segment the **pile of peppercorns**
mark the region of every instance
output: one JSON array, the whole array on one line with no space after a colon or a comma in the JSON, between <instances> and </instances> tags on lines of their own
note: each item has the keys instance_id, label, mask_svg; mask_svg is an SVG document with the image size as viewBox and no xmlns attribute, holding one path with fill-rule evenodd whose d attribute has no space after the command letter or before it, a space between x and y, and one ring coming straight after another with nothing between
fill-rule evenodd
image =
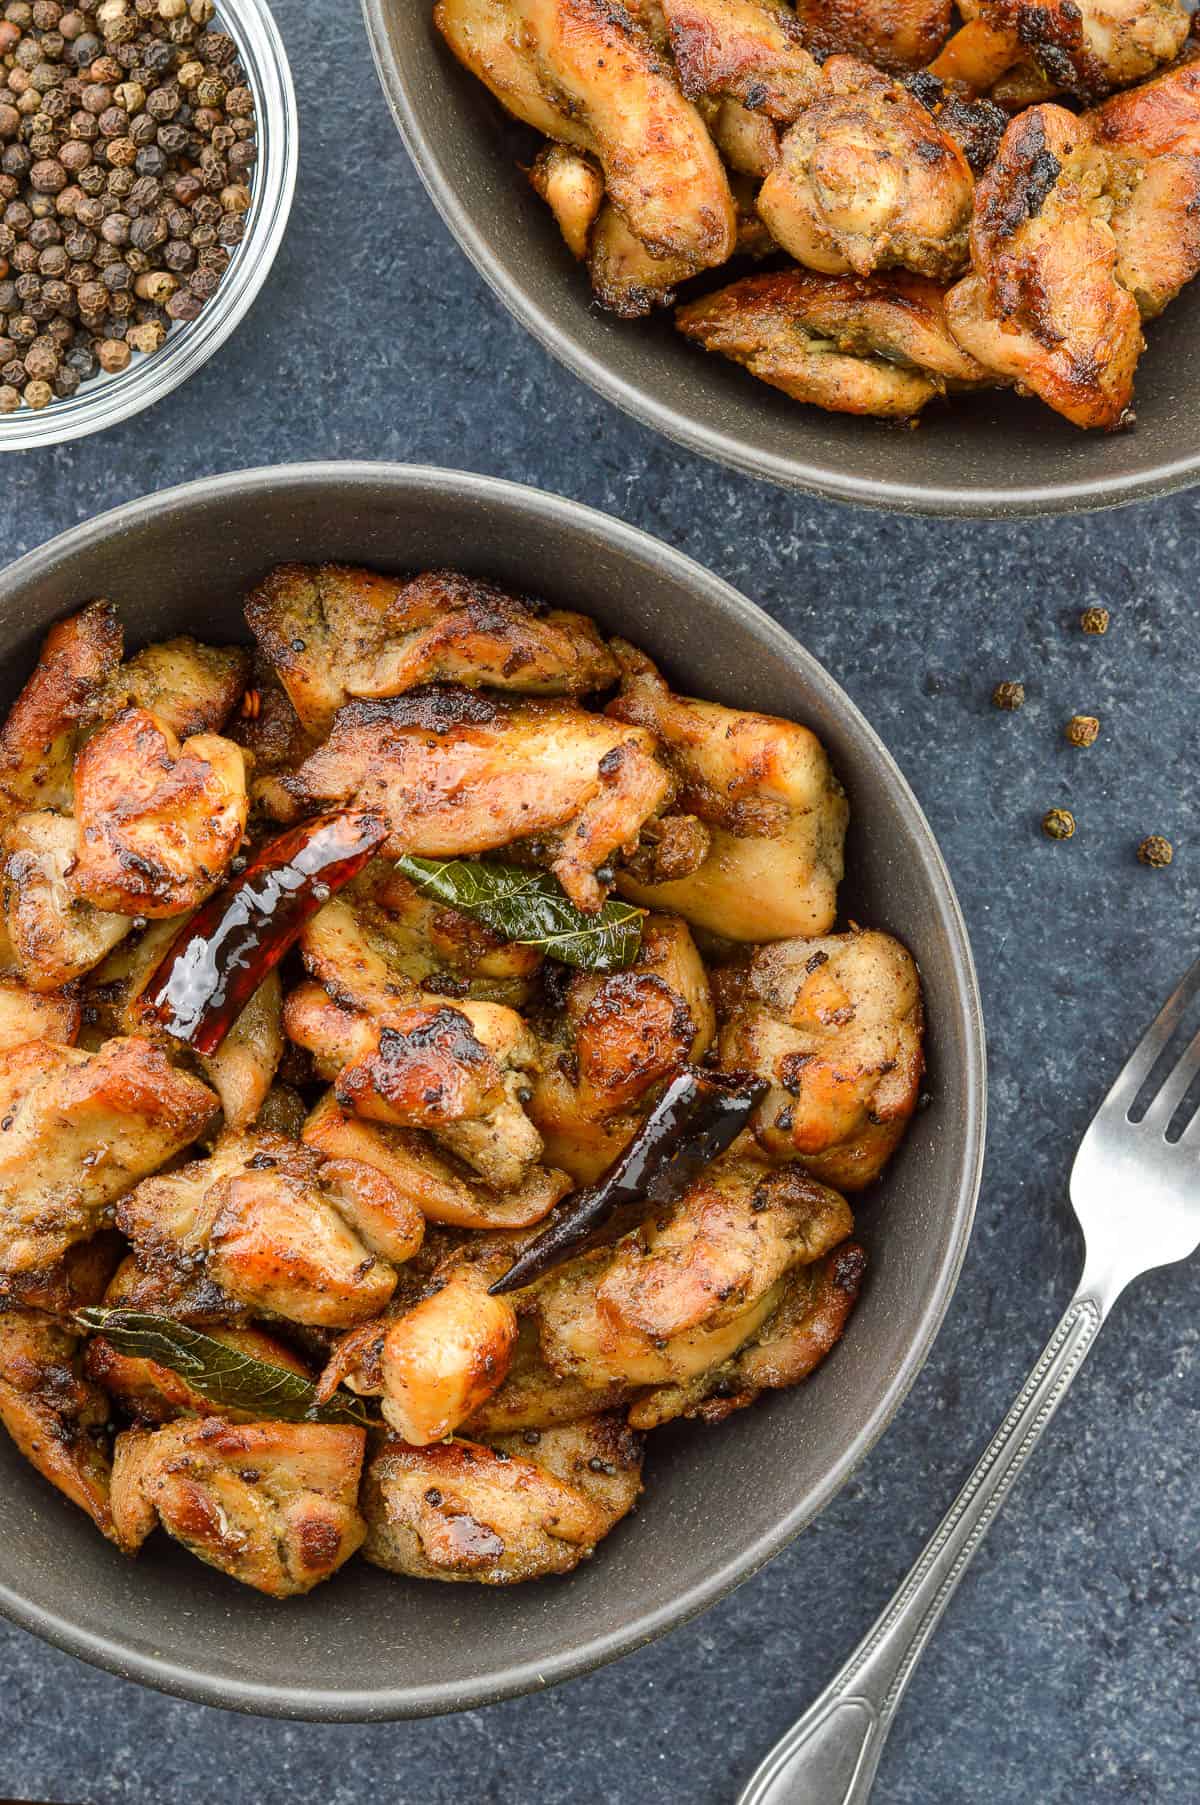
<instances>
[{"instance_id":1,"label":"pile of peppercorns","mask_svg":"<svg viewBox=\"0 0 1200 1805\"><path fill-rule=\"evenodd\" d=\"M257 154L253 97L232 37L211 27L214 0L93 0L85 7L48 0L0 0L0 414L69 397L96 371L120 372L134 353L158 350L173 322L194 319L215 292L246 229L251 175Z\"/></svg>"}]
</instances>

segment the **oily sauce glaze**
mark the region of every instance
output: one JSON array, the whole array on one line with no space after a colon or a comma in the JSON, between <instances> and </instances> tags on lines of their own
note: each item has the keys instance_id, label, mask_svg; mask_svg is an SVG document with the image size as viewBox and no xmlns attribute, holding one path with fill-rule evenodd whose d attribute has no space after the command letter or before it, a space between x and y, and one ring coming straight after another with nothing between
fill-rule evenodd
<instances>
[{"instance_id":1,"label":"oily sauce glaze","mask_svg":"<svg viewBox=\"0 0 1200 1805\"><path fill-rule=\"evenodd\" d=\"M841 1337L865 1276L848 1197L875 1183L913 1115L922 1071L921 985L910 954L885 932L836 921L848 803L819 741L802 725L681 695L632 644L604 641L592 621L442 570L405 580L348 567L279 567L247 600L256 653L176 639L124 660L117 610L95 602L56 627L0 734L0 1419L36 1467L128 1554L160 1527L198 1557L273 1597L308 1591L354 1555L412 1576L502 1584L571 1570L637 1501L646 1433L681 1416L710 1423L807 1376ZM198 814L163 801L183 762L186 796L213 794L242 830L217 842ZM308 1420L272 1417L270 1375L313 1393ZM90 895L89 831L130 883ZM223 1402L207 1396L202 1349L219 1345Z\"/></svg>"}]
</instances>

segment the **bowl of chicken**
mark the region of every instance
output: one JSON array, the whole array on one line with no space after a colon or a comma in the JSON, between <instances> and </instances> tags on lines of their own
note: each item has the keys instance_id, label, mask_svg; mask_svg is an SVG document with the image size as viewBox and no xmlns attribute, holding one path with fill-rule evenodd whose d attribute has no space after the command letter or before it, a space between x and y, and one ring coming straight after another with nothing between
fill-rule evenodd
<instances>
[{"instance_id":1,"label":"bowl of chicken","mask_svg":"<svg viewBox=\"0 0 1200 1805\"><path fill-rule=\"evenodd\" d=\"M458 242L511 311L555 355L614 403L692 449L758 475L851 502L919 512L998 515L1110 506L1194 482L1200 463L1192 427L1200 354L1190 282L1200 264L1194 221L1200 180L1200 70L1185 0L1065 0L1061 6L992 1L906 0L881 8L796 0L439 0L427 6L363 0L381 81L410 154Z\"/></svg>"},{"instance_id":2,"label":"bowl of chicken","mask_svg":"<svg viewBox=\"0 0 1200 1805\"><path fill-rule=\"evenodd\" d=\"M674 1626L756 1569L813 1518L882 1430L923 1362L953 1290L975 1207L984 1122L984 1040L970 952L949 878L917 803L877 737L828 675L756 607L671 549L579 505L483 477L382 465L312 465L215 478L122 507L28 555L0 577L6 652L0 751L4 932L0 1008L0 1610L74 1654L181 1695L242 1710L330 1719L386 1718L467 1707L569 1677Z\"/></svg>"}]
</instances>

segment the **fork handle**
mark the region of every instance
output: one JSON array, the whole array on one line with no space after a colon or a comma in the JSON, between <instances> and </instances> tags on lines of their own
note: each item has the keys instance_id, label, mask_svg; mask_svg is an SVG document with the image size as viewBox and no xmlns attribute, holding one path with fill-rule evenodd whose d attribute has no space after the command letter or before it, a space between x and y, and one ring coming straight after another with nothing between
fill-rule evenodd
<instances>
[{"instance_id":1,"label":"fork handle","mask_svg":"<svg viewBox=\"0 0 1200 1805\"><path fill-rule=\"evenodd\" d=\"M1078 1291L1004 1421L951 1508L890 1603L829 1686L767 1756L739 1797L738 1805L865 1805L896 1709L922 1651L1017 1476L1045 1430L1102 1326L1109 1302L1100 1290Z\"/></svg>"}]
</instances>

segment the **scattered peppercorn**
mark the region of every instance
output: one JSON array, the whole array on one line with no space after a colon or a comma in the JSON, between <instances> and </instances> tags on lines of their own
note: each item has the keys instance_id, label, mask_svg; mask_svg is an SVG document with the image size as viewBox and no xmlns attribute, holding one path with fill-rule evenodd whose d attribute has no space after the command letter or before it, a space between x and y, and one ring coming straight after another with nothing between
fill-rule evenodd
<instances>
[{"instance_id":1,"label":"scattered peppercorn","mask_svg":"<svg viewBox=\"0 0 1200 1805\"><path fill-rule=\"evenodd\" d=\"M1007 681L996 684L991 698L993 705L1004 711L1015 712L1023 706L1026 698L1024 684L1020 682Z\"/></svg>"},{"instance_id":2,"label":"scattered peppercorn","mask_svg":"<svg viewBox=\"0 0 1200 1805\"><path fill-rule=\"evenodd\" d=\"M1102 635L1107 632L1110 622L1110 614L1108 610L1102 607L1089 607L1082 611L1080 618L1080 627L1085 634L1094 635Z\"/></svg>"},{"instance_id":3,"label":"scattered peppercorn","mask_svg":"<svg viewBox=\"0 0 1200 1805\"><path fill-rule=\"evenodd\" d=\"M1151 835L1144 839L1138 847L1137 856L1141 864L1154 868L1164 868L1172 863L1173 857L1173 847L1170 841L1161 835Z\"/></svg>"},{"instance_id":4,"label":"scattered peppercorn","mask_svg":"<svg viewBox=\"0 0 1200 1805\"><path fill-rule=\"evenodd\" d=\"M1043 818L1042 827L1045 834L1054 840L1066 840L1074 835L1076 828L1074 816L1067 809L1055 808L1048 811Z\"/></svg>"},{"instance_id":5,"label":"scattered peppercorn","mask_svg":"<svg viewBox=\"0 0 1200 1805\"><path fill-rule=\"evenodd\" d=\"M256 152L253 96L233 38L214 27L214 0L90 0L75 6L53 0L0 0L0 415L68 398L96 372L128 368L132 353L151 354L162 345L174 321L193 320L212 298L246 229Z\"/></svg>"},{"instance_id":6,"label":"scattered peppercorn","mask_svg":"<svg viewBox=\"0 0 1200 1805\"><path fill-rule=\"evenodd\" d=\"M1065 724L1064 735L1070 745L1080 748L1089 747L1095 743L1100 730L1099 719L1093 716L1075 715Z\"/></svg>"}]
</instances>

